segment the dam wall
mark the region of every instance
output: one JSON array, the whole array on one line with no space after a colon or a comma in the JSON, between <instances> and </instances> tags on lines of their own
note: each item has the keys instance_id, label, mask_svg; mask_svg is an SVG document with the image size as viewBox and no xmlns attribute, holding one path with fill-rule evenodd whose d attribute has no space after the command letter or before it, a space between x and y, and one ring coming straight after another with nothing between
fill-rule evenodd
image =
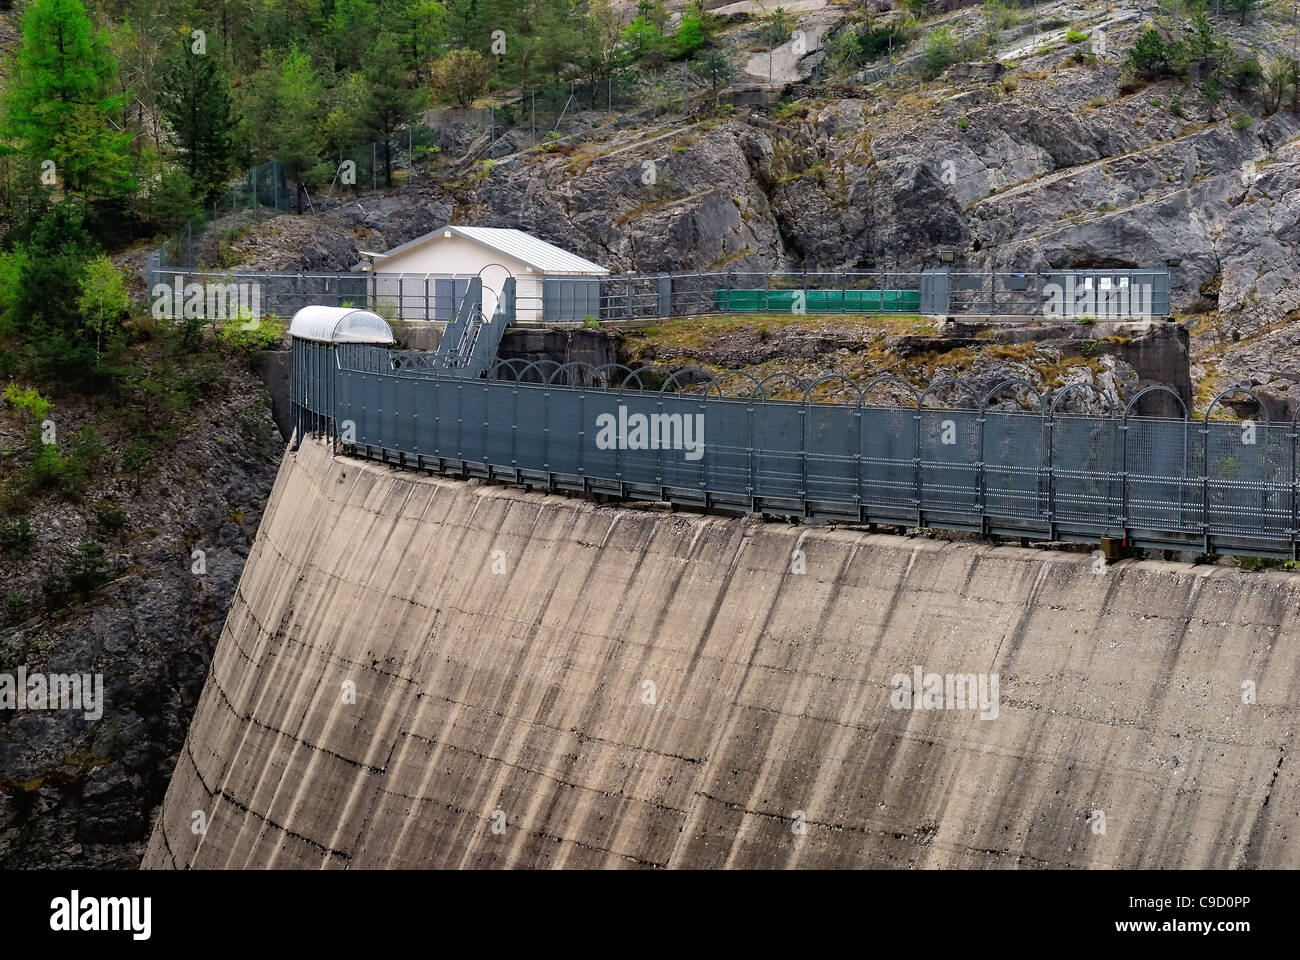
<instances>
[{"instance_id":1,"label":"dam wall","mask_svg":"<svg viewBox=\"0 0 1300 960\"><path fill-rule=\"evenodd\" d=\"M311 439L286 455L143 862L147 868L609 867L1144 868L1300 867L1300 792L1294 759L1300 576L1129 559L1103 566L1086 553L1025 549L623 506L430 476L339 456ZM915 672L998 677L993 709L918 701L934 709L902 709L896 676Z\"/></svg>"}]
</instances>

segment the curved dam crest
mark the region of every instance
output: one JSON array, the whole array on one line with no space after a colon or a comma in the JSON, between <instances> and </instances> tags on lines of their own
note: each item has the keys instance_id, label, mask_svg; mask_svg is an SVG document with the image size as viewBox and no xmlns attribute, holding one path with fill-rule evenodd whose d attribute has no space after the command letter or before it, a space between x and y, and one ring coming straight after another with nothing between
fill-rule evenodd
<instances>
[{"instance_id":1,"label":"curved dam crest","mask_svg":"<svg viewBox=\"0 0 1300 960\"><path fill-rule=\"evenodd\" d=\"M1087 554L1021 549L616 506L415 474L332 454L311 439L285 457L143 864L149 868L606 867L1300 867L1296 763L1286 761L1296 723L1298 577L1150 561L1120 561L1098 574ZM893 676L924 673L998 675L996 718L968 709L895 709ZM1256 703L1243 703L1243 681L1254 682Z\"/></svg>"}]
</instances>

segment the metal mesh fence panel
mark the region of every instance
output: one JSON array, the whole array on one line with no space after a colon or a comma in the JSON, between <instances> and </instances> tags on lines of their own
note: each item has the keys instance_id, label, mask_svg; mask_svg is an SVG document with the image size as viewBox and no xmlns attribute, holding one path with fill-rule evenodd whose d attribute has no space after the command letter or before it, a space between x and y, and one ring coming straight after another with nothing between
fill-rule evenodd
<instances>
[{"instance_id":1,"label":"metal mesh fence panel","mask_svg":"<svg viewBox=\"0 0 1300 960\"><path fill-rule=\"evenodd\" d=\"M1153 420L1130 418L1125 425L1123 446L1124 460L1124 501L1126 522L1129 526L1179 530L1193 528L1200 520L1201 507L1199 493L1202 464L1194 443L1191 423L1184 420Z\"/></svg>"},{"instance_id":2,"label":"metal mesh fence panel","mask_svg":"<svg viewBox=\"0 0 1300 960\"><path fill-rule=\"evenodd\" d=\"M858 443L860 435L858 424L860 409L857 405L822 404L806 406L807 497L813 500L846 503L856 503L859 487L859 470Z\"/></svg>"},{"instance_id":3,"label":"metal mesh fence panel","mask_svg":"<svg viewBox=\"0 0 1300 960\"><path fill-rule=\"evenodd\" d=\"M333 435L368 451L456 460L584 478L594 482L662 486L675 498L698 503L706 492L756 497L755 508L802 511L860 503L868 515L962 527L1002 519L1043 534L1131 536L1142 544L1160 543L1228 552L1224 544L1285 556L1295 551L1296 435L1291 424L1019 414L970 410L791 402L629 389L619 390L459 377L427 368L390 369L400 352L352 345L333 346L294 341L291 389L297 429Z\"/></svg>"},{"instance_id":4,"label":"metal mesh fence panel","mask_svg":"<svg viewBox=\"0 0 1300 960\"><path fill-rule=\"evenodd\" d=\"M914 458L918 456L916 440L916 411L911 408L891 408L865 407L862 412L860 445L863 451L862 472L862 501L867 504L896 507L915 507L917 500L917 473Z\"/></svg>"},{"instance_id":5,"label":"metal mesh fence panel","mask_svg":"<svg viewBox=\"0 0 1300 960\"><path fill-rule=\"evenodd\" d=\"M979 478L976 464L979 458L979 431L978 414L972 411L945 409L922 409L920 413L921 504L927 510L968 512L979 509Z\"/></svg>"},{"instance_id":6,"label":"metal mesh fence panel","mask_svg":"<svg viewBox=\"0 0 1300 960\"><path fill-rule=\"evenodd\" d=\"M1050 421L1050 509L1053 519L1093 524L1119 522L1117 506L1119 489L1117 441L1120 434L1118 420L1067 416L1058 416Z\"/></svg>"},{"instance_id":7,"label":"metal mesh fence panel","mask_svg":"<svg viewBox=\"0 0 1300 960\"><path fill-rule=\"evenodd\" d=\"M549 469L549 454L550 438L546 428L547 418L545 387L531 384L519 384L515 390L513 423L517 425L515 432L516 465L522 468L537 469Z\"/></svg>"},{"instance_id":8,"label":"metal mesh fence panel","mask_svg":"<svg viewBox=\"0 0 1300 960\"><path fill-rule=\"evenodd\" d=\"M705 413L705 458L709 489L717 492L753 494L752 472L755 465L752 431L756 401L749 399L714 400L710 402Z\"/></svg>"},{"instance_id":9,"label":"metal mesh fence panel","mask_svg":"<svg viewBox=\"0 0 1300 960\"><path fill-rule=\"evenodd\" d=\"M1205 521L1211 532L1253 535L1287 530L1290 525L1291 510L1290 501L1292 450L1289 426L1252 423L1211 421L1201 427L1208 468L1202 499Z\"/></svg>"},{"instance_id":10,"label":"metal mesh fence panel","mask_svg":"<svg viewBox=\"0 0 1300 960\"><path fill-rule=\"evenodd\" d=\"M579 468L580 433L584 425L582 419L578 394L565 388L550 387L546 391L549 439L549 471L577 475Z\"/></svg>"},{"instance_id":11,"label":"metal mesh fence panel","mask_svg":"<svg viewBox=\"0 0 1300 960\"><path fill-rule=\"evenodd\" d=\"M983 462L983 508L986 513L1005 517L1034 518L1046 515L1047 493L1041 468L1043 464L1044 422L1041 416L985 412L979 461Z\"/></svg>"},{"instance_id":12,"label":"metal mesh fence panel","mask_svg":"<svg viewBox=\"0 0 1300 960\"><path fill-rule=\"evenodd\" d=\"M754 431L755 447L762 452L757 458L758 493L766 496L796 498L803 496L805 466L803 454L803 411L800 405L768 401L756 405Z\"/></svg>"},{"instance_id":13,"label":"metal mesh fence panel","mask_svg":"<svg viewBox=\"0 0 1300 960\"><path fill-rule=\"evenodd\" d=\"M662 410L652 418L652 437L658 444L663 454L662 469L666 485L703 490L706 478L705 471L704 449L697 441L704 436L707 404L703 397L666 393L661 395Z\"/></svg>"}]
</instances>

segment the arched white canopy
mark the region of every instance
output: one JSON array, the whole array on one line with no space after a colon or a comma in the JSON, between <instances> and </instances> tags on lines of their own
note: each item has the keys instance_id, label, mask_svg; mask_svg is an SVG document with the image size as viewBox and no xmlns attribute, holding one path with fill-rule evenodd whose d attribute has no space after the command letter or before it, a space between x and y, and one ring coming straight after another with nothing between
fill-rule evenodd
<instances>
[{"instance_id":1,"label":"arched white canopy","mask_svg":"<svg viewBox=\"0 0 1300 960\"><path fill-rule=\"evenodd\" d=\"M391 329L385 320L373 312L347 307L335 307L312 305L300 309L292 319L289 330L290 336L303 340L331 343L350 343L391 344L395 342Z\"/></svg>"}]
</instances>

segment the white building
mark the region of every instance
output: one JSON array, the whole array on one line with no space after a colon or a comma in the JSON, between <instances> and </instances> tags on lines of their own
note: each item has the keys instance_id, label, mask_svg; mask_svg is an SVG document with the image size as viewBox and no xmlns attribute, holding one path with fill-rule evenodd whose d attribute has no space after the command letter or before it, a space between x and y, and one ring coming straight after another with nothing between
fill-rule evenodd
<instances>
[{"instance_id":1,"label":"white building","mask_svg":"<svg viewBox=\"0 0 1300 960\"><path fill-rule=\"evenodd\" d=\"M504 280L513 276L516 282L516 320L581 321L586 315L599 316L599 280L610 273L606 268L516 229L448 225L369 258L353 268L354 272L373 273L372 293L376 303L394 303L403 319L450 319L472 277L479 276L483 282L485 316L493 316Z\"/></svg>"}]
</instances>

